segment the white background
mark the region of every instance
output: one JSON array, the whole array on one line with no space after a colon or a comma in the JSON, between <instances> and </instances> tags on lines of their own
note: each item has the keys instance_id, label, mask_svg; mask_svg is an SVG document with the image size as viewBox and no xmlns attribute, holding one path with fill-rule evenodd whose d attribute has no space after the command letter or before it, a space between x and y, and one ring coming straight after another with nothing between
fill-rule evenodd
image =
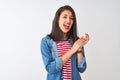
<instances>
[{"instance_id":1,"label":"white background","mask_svg":"<svg viewBox=\"0 0 120 80\"><path fill-rule=\"evenodd\" d=\"M0 0L0 80L45 80L46 76L46 72L43 64L41 55L40 50L40 42L41 38L50 33L52 26L52 21L54 17L54 15L58 8L66 4L72 6L76 13L78 26L79 33L77 33L81 36L85 33L89 33L90 37L90 41L89 42L85 47L85 51L87 63L88 66L87 69L82 75L83 80L120 80L120 35L119 37L120 31L120 1L118 0L81 0L77 1L73 0L40 0Z\"/></svg>"}]
</instances>

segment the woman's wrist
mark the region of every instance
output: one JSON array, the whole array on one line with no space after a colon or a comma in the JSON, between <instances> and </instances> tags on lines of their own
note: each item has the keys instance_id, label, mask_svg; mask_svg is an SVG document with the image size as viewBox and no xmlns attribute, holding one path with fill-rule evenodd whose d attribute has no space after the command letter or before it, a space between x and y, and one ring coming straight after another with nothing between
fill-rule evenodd
<instances>
[{"instance_id":1,"label":"woman's wrist","mask_svg":"<svg viewBox=\"0 0 120 80\"><path fill-rule=\"evenodd\" d=\"M77 51L77 53L82 53L82 48L79 48Z\"/></svg>"}]
</instances>

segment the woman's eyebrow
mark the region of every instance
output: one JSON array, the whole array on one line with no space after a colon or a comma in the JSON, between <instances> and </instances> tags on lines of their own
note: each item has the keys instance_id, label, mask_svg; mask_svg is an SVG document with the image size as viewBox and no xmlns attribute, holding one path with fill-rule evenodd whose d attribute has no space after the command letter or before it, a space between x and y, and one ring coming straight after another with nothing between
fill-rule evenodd
<instances>
[{"instance_id":1,"label":"woman's eyebrow","mask_svg":"<svg viewBox=\"0 0 120 80\"><path fill-rule=\"evenodd\" d=\"M63 16L68 16L67 14L63 14ZM73 17L73 15L69 16L71 17Z\"/></svg>"}]
</instances>

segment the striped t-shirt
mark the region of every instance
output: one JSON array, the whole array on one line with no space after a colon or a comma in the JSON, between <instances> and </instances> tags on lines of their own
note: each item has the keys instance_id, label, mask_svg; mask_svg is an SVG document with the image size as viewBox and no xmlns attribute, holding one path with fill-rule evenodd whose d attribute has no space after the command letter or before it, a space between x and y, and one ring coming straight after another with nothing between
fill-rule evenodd
<instances>
[{"instance_id":1,"label":"striped t-shirt","mask_svg":"<svg viewBox=\"0 0 120 80\"><path fill-rule=\"evenodd\" d=\"M65 40L57 42L58 56L60 57L65 54L68 50L70 50L71 47L70 42L69 40ZM71 57L63 67L63 80L72 80L72 74L71 76L72 72L71 59Z\"/></svg>"}]
</instances>

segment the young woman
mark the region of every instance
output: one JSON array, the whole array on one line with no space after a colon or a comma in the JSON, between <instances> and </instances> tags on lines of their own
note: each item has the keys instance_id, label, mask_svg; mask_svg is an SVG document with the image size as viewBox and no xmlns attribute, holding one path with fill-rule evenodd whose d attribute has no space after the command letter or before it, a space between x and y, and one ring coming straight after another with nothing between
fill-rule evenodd
<instances>
[{"instance_id":1,"label":"young woman","mask_svg":"<svg viewBox=\"0 0 120 80\"><path fill-rule=\"evenodd\" d=\"M81 73L85 71L86 67L86 63L84 51L84 47L83 47L89 40L89 36L90 35L86 34L80 38L77 35L77 27L76 16L74 11L71 6L67 5L60 7L57 11L55 15L55 17L53 21L52 28L52 29L51 33L43 38L42 37L41 44L41 50L42 56L46 71L47 71L47 80L81 80L81 76L80 76L79 72Z\"/></svg>"}]
</instances>

